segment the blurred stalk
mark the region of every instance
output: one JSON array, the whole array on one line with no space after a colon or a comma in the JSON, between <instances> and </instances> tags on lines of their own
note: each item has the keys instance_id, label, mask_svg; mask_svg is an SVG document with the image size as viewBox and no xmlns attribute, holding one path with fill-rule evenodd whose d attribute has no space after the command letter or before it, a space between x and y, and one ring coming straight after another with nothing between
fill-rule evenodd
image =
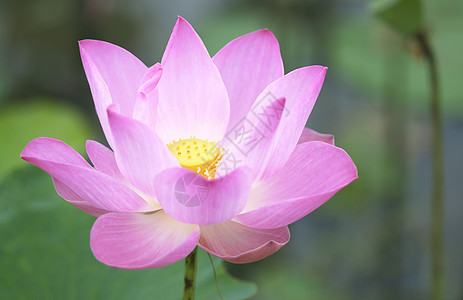
<instances>
[{"instance_id":1,"label":"blurred stalk","mask_svg":"<svg viewBox=\"0 0 463 300\"><path fill-rule=\"evenodd\" d=\"M428 64L431 95L431 110L432 136L432 201L431 240L431 281L431 299L435 300L442 299L443 291L443 213L444 201L443 196L444 190L443 186L444 180L443 157L443 146L442 127L440 95L436 60L428 39L424 32L419 32L415 37L418 42Z\"/></svg>"},{"instance_id":2,"label":"blurred stalk","mask_svg":"<svg viewBox=\"0 0 463 300\"><path fill-rule=\"evenodd\" d=\"M384 31L382 40L387 50L384 57L383 92L382 110L383 140L382 166L383 170L392 170L394 175L389 172L384 172L382 180L388 187L394 187L383 191L378 196L381 202L380 207L382 213L379 217L383 228L378 239L378 245L382 259L377 262L374 274L376 280L381 283L381 293L385 299L400 299L401 288L404 267L403 254L404 202L405 184L407 175L408 135L408 105L407 101L408 70L404 54L402 56L403 40L392 31Z\"/></svg>"},{"instance_id":3,"label":"blurred stalk","mask_svg":"<svg viewBox=\"0 0 463 300\"><path fill-rule=\"evenodd\" d=\"M185 266L184 281L183 300L194 300L195 296L195 283L196 279L197 257L197 248L198 250L197 246L185 259Z\"/></svg>"}]
</instances>

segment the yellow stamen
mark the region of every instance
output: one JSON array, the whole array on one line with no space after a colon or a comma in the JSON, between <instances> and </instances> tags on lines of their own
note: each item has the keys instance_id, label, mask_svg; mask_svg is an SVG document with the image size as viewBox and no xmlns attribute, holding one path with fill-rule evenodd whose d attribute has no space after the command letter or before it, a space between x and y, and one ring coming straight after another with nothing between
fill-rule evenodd
<instances>
[{"instance_id":1,"label":"yellow stamen","mask_svg":"<svg viewBox=\"0 0 463 300\"><path fill-rule=\"evenodd\" d=\"M190 139L180 139L167 145L172 154L177 158L181 166L199 174L207 178L214 178L217 166L219 163L223 155L223 149L217 148L215 142L210 142L193 137Z\"/></svg>"}]
</instances>

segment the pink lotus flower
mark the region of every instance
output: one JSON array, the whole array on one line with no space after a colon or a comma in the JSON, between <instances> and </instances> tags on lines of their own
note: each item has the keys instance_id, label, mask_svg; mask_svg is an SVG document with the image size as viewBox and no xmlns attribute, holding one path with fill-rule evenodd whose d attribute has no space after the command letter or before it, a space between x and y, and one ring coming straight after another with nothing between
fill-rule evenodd
<instances>
[{"instance_id":1,"label":"pink lotus flower","mask_svg":"<svg viewBox=\"0 0 463 300\"><path fill-rule=\"evenodd\" d=\"M105 264L120 268L135 269L165 266L186 257L197 245L213 255L234 263L246 263L259 260L275 252L289 241L290 234L287 225L300 219L320 206L342 188L358 177L356 167L345 151L333 145L333 136L319 134L304 127L321 88L327 68L318 65L300 68L285 75L277 41L269 30L259 30L232 40L211 59L201 40L189 23L179 17L161 61L149 68L126 50L103 41L85 40L79 43L83 63L102 128L113 151L94 141L87 141L87 153L94 167L62 141L44 137L35 139L26 146L21 155L23 159L43 169L51 175L58 194L77 208L98 217L91 231L90 244L95 257Z\"/></svg>"}]
</instances>

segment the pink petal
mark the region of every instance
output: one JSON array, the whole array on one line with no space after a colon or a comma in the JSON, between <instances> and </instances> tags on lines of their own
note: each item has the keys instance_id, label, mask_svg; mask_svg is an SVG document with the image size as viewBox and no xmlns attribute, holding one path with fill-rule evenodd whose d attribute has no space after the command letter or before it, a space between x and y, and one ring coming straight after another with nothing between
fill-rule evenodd
<instances>
[{"instance_id":1,"label":"pink petal","mask_svg":"<svg viewBox=\"0 0 463 300\"><path fill-rule=\"evenodd\" d=\"M125 180L120 172L115 159L114 153L109 149L103 145L95 141L89 140L86 143L87 153L94 166L97 170L106 174L116 179L121 180Z\"/></svg>"},{"instance_id":2,"label":"pink petal","mask_svg":"<svg viewBox=\"0 0 463 300\"><path fill-rule=\"evenodd\" d=\"M258 97L253 107L260 107L262 102L269 102L282 97L286 98L286 106L274 139L272 145L271 159L272 163L267 165L266 169L263 176L268 177L272 175L284 165L296 146L317 98L323 83L327 68L320 66L311 66L295 70L270 84Z\"/></svg>"},{"instance_id":3,"label":"pink petal","mask_svg":"<svg viewBox=\"0 0 463 300\"><path fill-rule=\"evenodd\" d=\"M108 123L106 111L107 107L111 105L113 101L108 87L95 64L90 58L86 51L81 47L80 49L82 62L85 70L93 98L97 114L103 131L107 141L111 146L113 143L112 135Z\"/></svg>"},{"instance_id":4,"label":"pink petal","mask_svg":"<svg viewBox=\"0 0 463 300\"><path fill-rule=\"evenodd\" d=\"M68 163L90 168L90 166L85 159L73 149L62 141L49 138L40 137L35 139L29 143L21 155L21 156L34 155L45 160L54 160L65 163ZM85 212L97 216L107 211L94 207L71 190L67 186L56 179L52 178L57 192L60 196L73 205Z\"/></svg>"},{"instance_id":5,"label":"pink petal","mask_svg":"<svg viewBox=\"0 0 463 300\"><path fill-rule=\"evenodd\" d=\"M138 89L146 72L147 68L139 59L126 50L118 46L106 42L94 40L81 40L79 45L84 63L84 67L88 78L92 80L94 74L93 71L97 71L109 89L113 103L120 106L122 114L131 115L134 103ZM88 72L85 63L90 61L95 65L96 69ZM99 99L95 99L97 102Z\"/></svg>"},{"instance_id":6,"label":"pink petal","mask_svg":"<svg viewBox=\"0 0 463 300\"><path fill-rule=\"evenodd\" d=\"M78 154L70 147L63 143L57 140L46 138L38 138L30 142L25 148L21 154L22 159L27 161L49 173L52 177L64 184L77 195L94 207L105 210L112 211L150 211L154 209L148 205L146 201L129 188L106 174L97 171L90 167L83 158L76 157Z\"/></svg>"},{"instance_id":7,"label":"pink petal","mask_svg":"<svg viewBox=\"0 0 463 300\"><path fill-rule=\"evenodd\" d=\"M106 210L100 209L93 206L76 194L68 187L64 184L54 178L53 177L53 182L56 190L59 195L68 202L77 208L87 213L95 216L99 216L103 214L109 212Z\"/></svg>"},{"instance_id":8,"label":"pink petal","mask_svg":"<svg viewBox=\"0 0 463 300\"><path fill-rule=\"evenodd\" d=\"M227 89L230 102L230 119L227 133L232 128L246 116L255 100L259 94L270 83L284 75L283 63L281 57L278 42L272 32L266 29L253 32L239 37L231 41L218 52L212 59L218 68Z\"/></svg>"},{"instance_id":9,"label":"pink petal","mask_svg":"<svg viewBox=\"0 0 463 300\"><path fill-rule=\"evenodd\" d=\"M334 136L330 134L322 134L308 128L304 128L304 129L299 139L298 144L300 144L311 141L321 141L329 144L334 145Z\"/></svg>"},{"instance_id":10,"label":"pink petal","mask_svg":"<svg viewBox=\"0 0 463 300\"><path fill-rule=\"evenodd\" d=\"M138 93L142 93L146 95L153 93L161 77L162 73L162 68L159 62L153 65L153 66L148 69L144 75L143 79L138 89Z\"/></svg>"},{"instance_id":11,"label":"pink petal","mask_svg":"<svg viewBox=\"0 0 463 300\"><path fill-rule=\"evenodd\" d=\"M138 120L144 123L154 130L155 124L157 112L158 98L158 91L156 88L162 74L162 69L161 64L157 63L149 68L146 73L138 90L133 113L133 118Z\"/></svg>"},{"instance_id":12,"label":"pink petal","mask_svg":"<svg viewBox=\"0 0 463 300\"><path fill-rule=\"evenodd\" d=\"M345 151L339 148L323 142L315 141L298 145L285 166L271 177L256 184L251 193L250 199L242 214L233 219L247 226L258 228L278 228L294 222L311 212L330 199L333 195L358 177L356 167Z\"/></svg>"},{"instance_id":13,"label":"pink petal","mask_svg":"<svg viewBox=\"0 0 463 300\"><path fill-rule=\"evenodd\" d=\"M256 108L227 133L223 142L225 152L222 158L222 162L217 169L217 175L223 176L233 169L244 164L252 170L252 181L260 177L269 159L268 151L285 108L285 99L281 98L269 103L263 103L263 107Z\"/></svg>"},{"instance_id":14,"label":"pink petal","mask_svg":"<svg viewBox=\"0 0 463 300\"><path fill-rule=\"evenodd\" d=\"M213 255L233 263L248 263L260 260L276 252L289 241L290 235L288 228L284 227L275 229L257 229L245 226L236 222L230 221L229 222L207 226L200 226L201 235L199 245L203 249Z\"/></svg>"},{"instance_id":15,"label":"pink petal","mask_svg":"<svg viewBox=\"0 0 463 300\"><path fill-rule=\"evenodd\" d=\"M117 163L124 177L135 187L150 197L154 197L154 179L155 175L167 168L179 166L177 159L170 153L166 144L158 137L154 131L141 122L132 119L121 115L115 112L110 108L108 111L108 117L115 144L115 154Z\"/></svg>"},{"instance_id":16,"label":"pink petal","mask_svg":"<svg viewBox=\"0 0 463 300\"><path fill-rule=\"evenodd\" d=\"M114 267L126 269L139 269L160 267L168 265L184 258L196 247L199 237L199 230L198 226L191 225L178 222L171 218L161 210L151 214L125 213L108 213L98 218L94 224L91 231L90 244L93 252L96 258L103 263Z\"/></svg>"},{"instance_id":17,"label":"pink petal","mask_svg":"<svg viewBox=\"0 0 463 300\"><path fill-rule=\"evenodd\" d=\"M230 110L226 88L217 69L200 38L187 21L179 17L173 31L162 59L163 74L158 84L159 94L158 113L156 123L156 131L166 143L182 138L189 138L193 136L202 139L208 139L212 141L221 141L228 124Z\"/></svg>"},{"instance_id":18,"label":"pink petal","mask_svg":"<svg viewBox=\"0 0 463 300\"><path fill-rule=\"evenodd\" d=\"M25 159L25 157L31 156L43 160L49 160L61 163L71 164L87 168L91 168L87 161L77 152L71 147L65 143L59 140L51 138L45 137L38 137L27 144L21 154L21 158Z\"/></svg>"},{"instance_id":19,"label":"pink petal","mask_svg":"<svg viewBox=\"0 0 463 300\"><path fill-rule=\"evenodd\" d=\"M93 40L84 40L79 42L82 61L92 93L99 119L107 139L110 144L112 144L111 135L107 123L106 108L112 103L119 105L123 114L128 115L132 115L133 108L138 88L145 73L147 68L144 64L129 52L113 44L101 41Z\"/></svg>"},{"instance_id":20,"label":"pink petal","mask_svg":"<svg viewBox=\"0 0 463 300\"><path fill-rule=\"evenodd\" d=\"M231 172L224 177L209 180L198 174L184 168L175 168L169 169L159 174L156 178L156 188L158 200L164 210L172 217L181 222L193 224L208 225L225 222L233 218L241 212L247 201L251 187L250 170L245 167L240 167Z\"/></svg>"}]
</instances>

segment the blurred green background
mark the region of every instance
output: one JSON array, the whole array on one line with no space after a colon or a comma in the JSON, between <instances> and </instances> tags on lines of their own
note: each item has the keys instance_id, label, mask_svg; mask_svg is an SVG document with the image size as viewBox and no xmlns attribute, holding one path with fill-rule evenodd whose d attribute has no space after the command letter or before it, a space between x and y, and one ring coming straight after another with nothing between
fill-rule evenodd
<instances>
[{"instance_id":1,"label":"blurred green background","mask_svg":"<svg viewBox=\"0 0 463 300\"><path fill-rule=\"evenodd\" d=\"M349 153L358 167L360 178L310 215L291 225L292 240L276 254L259 262L246 265L224 264L229 272L238 278L256 283L258 287L232 280L225 275L219 277L228 299L238 299L254 294L251 299L428 299L430 283L430 149L429 88L427 69L416 43L400 35L376 16L371 1L359 0L190 1L38 0L0 0L0 299L178 299L180 295L162 296L164 292L180 289L182 265L146 271L120 271L103 266L94 259L88 246L88 235L93 218L77 210L56 195L48 175L20 160L19 153L28 141L41 135L61 139L83 154L86 138L104 142L78 52L77 41L86 38L105 40L126 48L149 66L160 60L177 15L181 15L193 25L212 55L234 37L262 28L271 29L279 40L286 72L305 65L320 64L330 67L325 83L307 126L322 132L335 134L336 144ZM463 184L463 70L463 2L458 0L426 0L422 2L424 28L436 53L443 101L445 168L444 299L463 299L463 293ZM209 262L204 260L199 266L207 284L198 286L198 299L216 299Z\"/></svg>"}]
</instances>

